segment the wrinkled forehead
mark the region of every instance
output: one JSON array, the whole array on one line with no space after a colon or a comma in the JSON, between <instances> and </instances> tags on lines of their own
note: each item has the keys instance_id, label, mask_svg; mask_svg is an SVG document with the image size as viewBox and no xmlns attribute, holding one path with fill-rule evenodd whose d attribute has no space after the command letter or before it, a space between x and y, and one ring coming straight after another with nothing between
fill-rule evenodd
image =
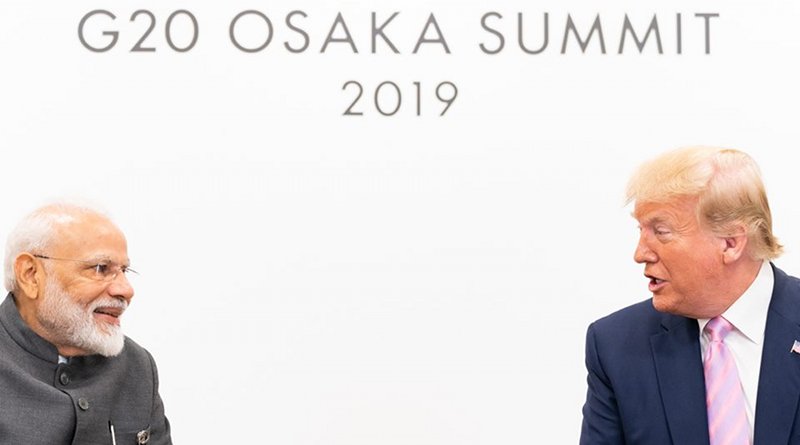
<instances>
[{"instance_id":1,"label":"wrinkled forehead","mask_svg":"<svg viewBox=\"0 0 800 445\"><path fill-rule=\"evenodd\" d=\"M663 201L636 201L632 215L640 224L644 225L662 221L677 223L697 222L697 211L698 197L682 196Z\"/></svg>"},{"instance_id":2,"label":"wrinkled forehead","mask_svg":"<svg viewBox=\"0 0 800 445\"><path fill-rule=\"evenodd\" d=\"M108 218L98 214L86 213L87 214L69 215L62 218L54 225L53 236L49 245L50 255L79 259L105 258L111 260L122 262L127 262L127 244L124 235L117 226L112 223Z\"/></svg>"}]
</instances>

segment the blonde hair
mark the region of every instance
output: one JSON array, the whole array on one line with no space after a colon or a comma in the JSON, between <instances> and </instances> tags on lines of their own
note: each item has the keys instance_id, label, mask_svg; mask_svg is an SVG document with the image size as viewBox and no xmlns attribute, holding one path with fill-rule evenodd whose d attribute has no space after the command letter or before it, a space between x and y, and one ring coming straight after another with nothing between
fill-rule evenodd
<instances>
[{"instance_id":1,"label":"blonde hair","mask_svg":"<svg viewBox=\"0 0 800 445\"><path fill-rule=\"evenodd\" d=\"M730 236L736 232L737 226L744 225L747 231L749 255L755 260L770 260L779 256L784 249L772 232L772 218L765 190L757 164L748 154L737 150L709 147L688 147L668 152L640 166L629 182L626 193L626 203L637 202L666 202L683 197L698 198L697 210L698 221L705 224L717 235Z\"/></svg>"}]
</instances>

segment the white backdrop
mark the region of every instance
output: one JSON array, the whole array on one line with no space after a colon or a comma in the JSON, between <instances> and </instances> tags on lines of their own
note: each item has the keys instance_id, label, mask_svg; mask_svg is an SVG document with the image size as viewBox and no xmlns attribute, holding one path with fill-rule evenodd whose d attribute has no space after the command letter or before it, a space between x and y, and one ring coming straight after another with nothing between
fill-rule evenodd
<instances>
[{"instance_id":1,"label":"white backdrop","mask_svg":"<svg viewBox=\"0 0 800 445\"><path fill-rule=\"evenodd\" d=\"M800 274L800 211L796 205L798 149L799 3L780 1L540 1L272 1L60 1L3 0L0 7L0 186L5 192L0 229L2 238L25 212L54 197L91 199L108 209L127 234L134 267L141 272L134 301L123 322L127 333L152 352L160 366L161 390L177 444L468 445L576 443L585 388L583 341L588 322L649 296L640 267L631 261L638 230L621 200L626 179L637 164L667 149L692 144L731 146L751 152L763 169L779 236L788 249L777 265ZM227 32L234 15L250 8L264 13L275 27L271 44L252 55L235 49ZM164 34L168 16L181 8L195 15L199 31L195 47L182 53L171 50ZM625 13L641 35L656 14L664 51L658 54L653 35L640 54L629 35L622 55L618 51ZM560 53L568 15L584 36L599 13L605 38L606 55L595 37L583 53L574 37ZM403 98L399 112L389 117L378 114L372 101L377 85L395 81ZM98 54L81 45L77 30L82 16L95 9L109 9L118 19L94 15L85 26L85 40L100 47L110 40L101 31L121 31L115 48ZM236 38L252 47L264 41L264 23L251 15L243 18ZM549 45L540 55L525 54L516 43L517 12L523 12L524 38L531 49L542 45L544 12L549 16ZM448 44L426 43L412 52L431 12ZM188 15L181 13L170 23L174 46L185 47L191 39ZM347 43L333 42L320 51L339 12L359 53ZM400 55L379 38L371 53L370 12L381 22L400 12L384 29ZM433 88L445 80L457 86L458 95L444 117ZM144 44L156 52L129 52L148 27L146 17L129 18L137 9L151 10L157 22ZM294 22L309 35L309 49L295 55L283 46L301 47L304 39L283 22L293 9L305 12ZM505 36L505 48L497 55L484 54L478 45L496 49L499 39L481 27L481 15L494 11L487 24ZM364 116L342 116L356 95L351 80L361 83L365 92L354 108ZM704 23L697 13L720 14L709 20L710 54L705 54ZM388 86L381 90L381 107L391 110L395 99ZM677 13L681 13L681 52L677 48ZM416 82L420 82L420 116L416 116Z\"/></svg>"}]
</instances>

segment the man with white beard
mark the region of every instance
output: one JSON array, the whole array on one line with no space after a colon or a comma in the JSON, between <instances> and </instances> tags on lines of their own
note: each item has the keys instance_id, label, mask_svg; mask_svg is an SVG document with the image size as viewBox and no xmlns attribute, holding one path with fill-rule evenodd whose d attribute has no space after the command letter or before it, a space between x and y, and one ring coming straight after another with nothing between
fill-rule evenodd
<instances>
[{"instance_id":1,"label":"man with white beard","mask_svg":"<svg viewBox=\"0 0 800 445\"><path fill-rule=\"evenodd\" d=\"M5 285L9 293L0 306L0 443L34 445L171 444L170 429L158 391L158 378L154 361L147 351L122 334L119 320L135 293L127 277L135 272L130 268L125 237L107 217L92 209L68 204L53 204L36 210L21 221L8 237L5 259Z\"/></svg>"}]
</instances>

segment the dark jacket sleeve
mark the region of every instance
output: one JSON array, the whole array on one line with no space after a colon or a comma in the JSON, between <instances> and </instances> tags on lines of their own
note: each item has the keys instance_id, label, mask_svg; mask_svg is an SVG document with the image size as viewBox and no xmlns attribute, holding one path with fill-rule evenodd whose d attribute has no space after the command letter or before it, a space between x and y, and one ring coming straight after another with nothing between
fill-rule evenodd
<instances>
[{"instance_id":1,"label":"dark jacket sleeve","mask_svg":"<svg viewBox=\"0 0 800 445\"><path fill-rule=\"evenodd\" d=\"M625 443L616 397L612 386L603 368L595 337L595 325L591 324L587 332L585 358L588 375L588 388L586 401L583 407L583 419L580 440L580 445L621 445Z\"/></svg>"},{"instance_id":2,"label":"dark jacket sleeve","mask_svg":"<svg viewBox=\"0 0 800 445\"><path fill-rule=\"evenodd\" d=\"M169 422L165 415L163 403L160 397L158 389L159 385L158 378L158 372L154 360L148 351L148 357L150 361L153 373L153 392L153 404L150 427L150 440L147 445L172 445L171 435Z\"/></svg>"}]
</instances>

